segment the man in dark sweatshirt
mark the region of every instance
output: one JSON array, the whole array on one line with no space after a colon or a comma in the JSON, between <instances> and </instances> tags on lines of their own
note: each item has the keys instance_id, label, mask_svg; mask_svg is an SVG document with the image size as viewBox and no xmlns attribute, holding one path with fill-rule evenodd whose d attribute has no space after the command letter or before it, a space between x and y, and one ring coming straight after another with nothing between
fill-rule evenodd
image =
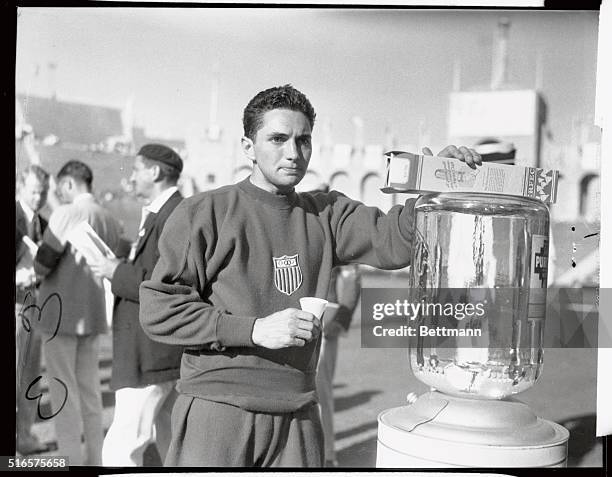
<instances>
[{"instance_id":1,"label":"man in dark sweatshirt","mask_svg":"<svg viewBox=\"0 0 612 477\"><path fill-rule=\"evenodd\" d=\"M359 262L385 270L407 267L411 255L414 198L386 213L335 192L298 195L294 189L306 173L312 151L311 135L316 113L307 98L289 84L259 92L244 109L242 148L254 165L251 176L237 184L198 194L183 201L169 218L159 241L160 257L151 278L140 285L140 319L145 331L153 340L185 347L172 420L172 441L164 464L170 466L268 466L315 467L323 465L323 435L318 412L315 380L321 323L314 315L299 309L299 299L308 296L326 298L333 266ZM474 168L481 158L470 148L449 146L438 154L462 159Z\"/></svg>"}]
</instances>

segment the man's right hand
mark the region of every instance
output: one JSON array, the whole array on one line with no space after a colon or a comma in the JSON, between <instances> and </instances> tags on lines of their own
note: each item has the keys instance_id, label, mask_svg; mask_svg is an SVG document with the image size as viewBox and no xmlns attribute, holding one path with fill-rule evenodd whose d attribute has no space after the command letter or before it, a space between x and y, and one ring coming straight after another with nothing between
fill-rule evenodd
<instances>
[{"instance_id":1,"label":"man's right hand","mask_svg":"<svg viewBox=\"0 0 612 477\"><path fill-rule=\"evenodd\" d=\"M252 333L252 340L255 345L271 349L279 349L294 346L303 346L308 342L315 338L319 335L321 326L320 320L310 313L294 308L288 308L255 321Z\"/></svg>"}]
</instances>

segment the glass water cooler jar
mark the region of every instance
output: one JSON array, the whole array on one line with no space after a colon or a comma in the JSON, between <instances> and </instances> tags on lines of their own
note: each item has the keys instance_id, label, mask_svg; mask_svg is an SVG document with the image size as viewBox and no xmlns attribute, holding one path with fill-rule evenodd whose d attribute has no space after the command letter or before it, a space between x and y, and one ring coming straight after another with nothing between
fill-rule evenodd
<instances>
[{"instance_id":1,"label":"glass water cooler jar","mask_svg":"<svg viewBox=\"0 0 612 477\"><path fill-rule=\"evenodd\" d=\"M533 385L541 372L543 353L543 338L546 298L549 216L547 207L537 200L507 196L454 193L422 196L415 206L415 243L410 280L412 302L480 305L481 315L440 317L424 313L416 319L417 325L426 325L429 329L442 326L449 329L472 330L476 337L419 337L410 351L410 366L418 379L444 393L477 399L501 399L528 389Z\"/></svg>"},{"instance_id":2,"label":"glass water cooler jar","mask_svg":"<svg viewBox=\"0 0 612 477\"><path fill-rule=\"evenodd\" d=\"M533 386L542 370L549 236L549 213L545 204L538 200L494 194L439 193L421 196L415 204L414 245L410 279L410 302L452 307L453 313L420 312L412 324L417 328L452 330L441 335L417 335L412 341L409 352L410 366L415 376L432 389L406 406L385 411L379 415L377 467L516 467L565 466L569 432L558 424L538 418L528 407L512 397Z\"/></svg>"}]
</instances>

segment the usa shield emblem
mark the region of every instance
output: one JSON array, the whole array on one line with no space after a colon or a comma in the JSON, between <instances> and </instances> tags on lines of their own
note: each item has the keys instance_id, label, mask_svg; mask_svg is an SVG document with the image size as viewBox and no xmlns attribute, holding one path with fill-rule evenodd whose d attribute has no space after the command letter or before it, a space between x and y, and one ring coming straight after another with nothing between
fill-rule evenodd
<instances>
[{"instance_id":1,"label":"usa shield emblem","mask_svg":"<svg viewBox=\"0 0 612 477\"><path fill-rule=\"evenodd\" d=\"M301 286L303 279L302 272L300 267L298 254L292 256L284 255L280 257L273 257L274 269L274 284L279 291L287 295L291 295L293 293Z\"/></svg>"}]
</instances>

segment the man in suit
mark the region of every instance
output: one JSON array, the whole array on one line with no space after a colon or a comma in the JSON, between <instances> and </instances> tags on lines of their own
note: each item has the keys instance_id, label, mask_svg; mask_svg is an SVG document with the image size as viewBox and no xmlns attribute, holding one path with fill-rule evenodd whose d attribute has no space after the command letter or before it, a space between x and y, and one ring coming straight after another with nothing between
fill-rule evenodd
<instances>
[{"instance_id":1,"label":"man in suit","mask_svg":"<svg viewBox=\"0 0 612 477\"><path fill-rule=\"evenodd\" d=\"M49 174L42 168L36 165L30 165L18 175L18 199L16 203L16 319L17 391L17 406L16 429L17 433L16 448L20 454L26 455L46 450L46 446L41 443L31 432L36 413L36 402L25 398L27 390L40 374L41 368L41 337L28 325L28 321L22 322L22 318L32 319L27 310L23 311L24 303L28 306L36 303L36 284L33 263L34 250L27 245L24 237L30 238L32 244L39 245L48 223L39 213L46 203L49 186ZM30 390L30 395L37 395L39 391L38 382Z\"/></svg>"},{"instance_id":2,"label":"man in suit","mask_svg":"<svg viewBox=\"0 0 612 477\"><path fill-rule=\"evenodd\" d=\"M174 387L179 375L182 347L163 344L152 341L143 331L139 322L139 287L142 281L149 279L159 257L158 240L167 218L182 199L176 185L183 166L180 156L170 148L159 144L147 144L140 149L135 159L130 180L137 195L149 203L143 209L139 235L128 260L106 259L91 267L95 272L111 280L112 290L116 297L113 318L113 364L111 386L115 391L115 411L113 421L104 441L103 454L103 466L143 466L143 452L151 442L155 442L163 462L171 437L170 413L176 396Z\"/></svg>"},{"instance_id":3,"label":"man in suit","mask_svg":"<svg viewBox=\"0 0 612 477\"><path fill-rule=\"evenodd\" d=\"M36 328L41 334L46 365L46 372L51 400L51 410L49 415L54 423L58 444L58 454L69 457L70 465L100 465L103 436L102 417L102 405L99 368L99 334L107 332L105 293L102 280L93 274L84 257L70 240L73 228L85 221L113 251L117 251L121 243L121 227L108 211L97 203L92 193L93 174L90 168L82 162L74 160L66 163L57 174L57 190L62 204L53 211L34 262L37 275L44 277L39 287L40 320L35 320ZM85 456L81 444L82 433L85 438Z\"/></svg>"}]
</instances>

